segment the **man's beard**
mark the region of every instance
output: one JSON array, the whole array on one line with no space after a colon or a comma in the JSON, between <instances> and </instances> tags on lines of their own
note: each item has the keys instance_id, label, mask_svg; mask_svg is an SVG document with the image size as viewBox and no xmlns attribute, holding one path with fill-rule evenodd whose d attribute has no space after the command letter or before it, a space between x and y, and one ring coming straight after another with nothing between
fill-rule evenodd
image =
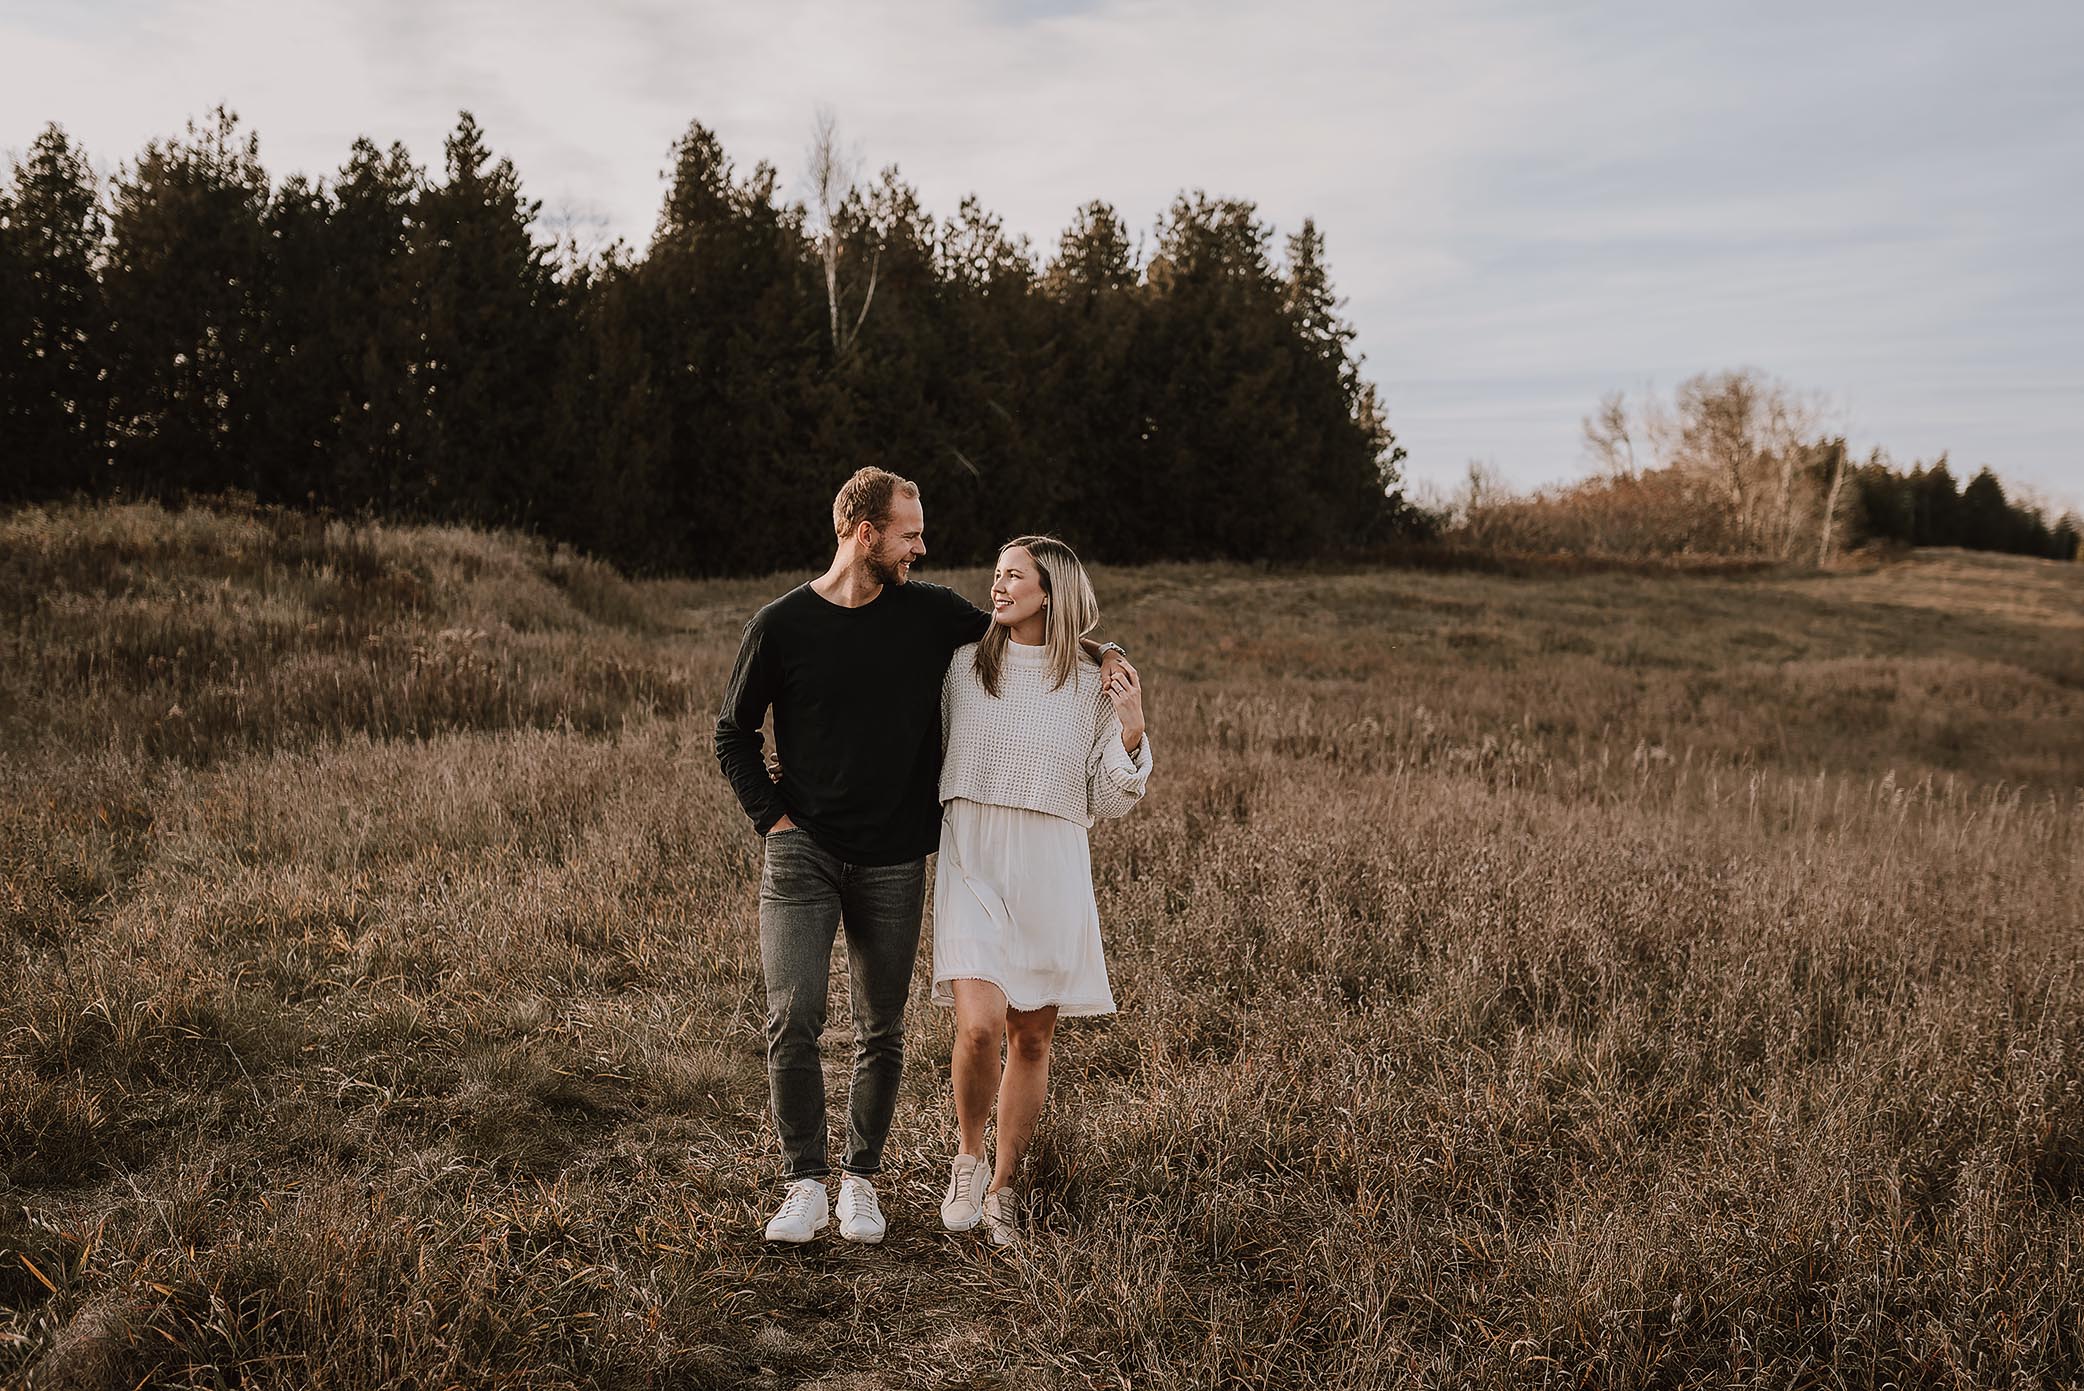
<instances>
[{"instance_id":1,"label":"man's beard","mask_svg":"<svg viewBox=\"0 0 2084 1391\"><path fill-rule=\"evenodd\" d=\"M868 561L869 570L879 583L887 585L899 585L905 583L906 577L900 564L909 557L907 551L894 551L886 554L879 549L871 552Z\"/></svg>"}]
</instances>

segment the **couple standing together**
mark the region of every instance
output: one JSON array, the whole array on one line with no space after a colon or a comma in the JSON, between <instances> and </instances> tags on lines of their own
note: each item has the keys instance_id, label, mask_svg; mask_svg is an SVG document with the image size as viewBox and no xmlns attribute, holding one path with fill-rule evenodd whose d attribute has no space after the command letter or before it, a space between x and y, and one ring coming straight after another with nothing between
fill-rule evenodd
<instances>
[{"instance_id":1,"label":"couple standing together","mask_svg":"<svg viewBox=\"0 0 2084 1391\"><path fill-rule=\"evenodd\" d=\"M763 607L747 625L716 726L716 755L765 846L758 906L771 1103L786 1162L785 1194L764 1232L769 1241L807 1242L830 1222L825 1091L818 1045L826 1020L831 944L844 925L855 1049L838 1209L843 1238L879 1242L887 1229L873 1183L899 1092L905 1015L925 896L925 855L937 847L932 1000L957 1012L951 1071L959 1141L940 1215L950 1231L985 1226L996 1244L1012 1244L1019 1222L1011 1179L1030 1141L1046 1092L1050 1048L1057 1016L1110 1013L1115 1007L1103 959L1086 836L1095 817L1123 815L1142 797L1151 766L1138 676L1117 648L1091 642L1098 607L1083 567L1064 543L1035 535L1008 543L997 560L988 615L948 588L909 580L910 566L926 553L917 486L880 469L861 469L841 488L832 508L838 548L827 572ZM762 757L761 723L771 708L780 775L772 778ZM984 1160L984 1129L997 1103L996 1162Z\"/></svg>"}]
</instances>

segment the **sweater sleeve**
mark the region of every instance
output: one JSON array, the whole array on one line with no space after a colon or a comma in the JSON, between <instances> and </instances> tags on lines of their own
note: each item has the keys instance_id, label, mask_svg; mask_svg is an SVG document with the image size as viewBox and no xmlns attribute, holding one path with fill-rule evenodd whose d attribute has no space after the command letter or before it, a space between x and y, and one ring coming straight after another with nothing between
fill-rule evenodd
<instances>
[{"instance_id":1,"label":"sweater sleeve","mask_svg":"<svg viewBox=\"0 0 2084 1391\"><path fill-rule=\"evenodd\" d=\"M1145 794L1152 765L1150 735L1146 731L1133 758L1123 747L1121 722L1109 704L1104 704L1105 715L1089 761L1089 812L1095 818L1121 817L1134 808Z\"/></svg>"},{"instance_id":2,"label":"sweater sleeve","mask_svg":"<svg viewBox=\"0 0 2084 1391\"><path fill-rule=\"evenodd\" d=\"M716 723L715 750L719 763L758 833L765 835L788 810L763 761L761 725L778 689L762 621L758 615L747 625Z\"/></svg>"},{"instance_id":3,"label":"sweater sleeve","mask_svg":"<svg viewBox=\"0 0 2084 1391\"><path fill-rule=\"evenodd\" d=\"M959 675L957 669L961 662L958 648L958 656L951 660L942 682L940 698L940 728L945 772L948 751L953 747L951 741L954 706Z\"/></svg>"}]
</instances>

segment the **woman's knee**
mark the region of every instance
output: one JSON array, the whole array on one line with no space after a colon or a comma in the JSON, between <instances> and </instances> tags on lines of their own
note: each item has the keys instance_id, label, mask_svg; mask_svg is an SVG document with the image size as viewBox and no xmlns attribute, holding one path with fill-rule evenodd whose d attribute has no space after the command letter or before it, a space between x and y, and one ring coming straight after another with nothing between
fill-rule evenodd
<instances>
[{"instance_id":1,"label":"woman's knee","mask_svg":"<svg viewBox=\"0 0 2084 1391\"><path fill-rule=\"evenodd\" d=\"M1053 1037L1054 1020L1040 1022L1030 1021L1023 1022L1009 1021L1008 1032L1010 1050L1023 1061L1029 1063L1040 1063L1048 1058Z\"/></svg>"},{"instance_id":2,"label":"woman's knee","mask_svg":"<svg viewBox=\"0 0 2084 1391\"><path fill-rule=\"evenodd\" d=\"M1002 1026L995 1020L958 1019L956 1030L956 1043L958 1048L973 1054L983 1053L996 1056L1000 1043Z\"/></svg>"}]
</instances>

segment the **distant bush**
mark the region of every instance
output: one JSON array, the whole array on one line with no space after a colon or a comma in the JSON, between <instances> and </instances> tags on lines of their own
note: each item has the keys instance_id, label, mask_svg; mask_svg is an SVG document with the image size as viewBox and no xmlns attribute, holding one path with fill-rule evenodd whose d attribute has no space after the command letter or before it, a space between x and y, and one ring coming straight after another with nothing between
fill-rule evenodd
<instances>
[{"instance_id":1,"label":"distant bush","mask_svg":"<svg viewBox=\"0 0 2084 1391\"><path fill-rule=\"evenodd\" d=\"M1850 463L1844 438L1817 434L1821 411L1814 402L1768 376L1747 369L1696 376L1681 384L1669 406L1652 398L1632 408L1621 393L1610 393L1582 424L1594 476L1527 495L1513 494L1484 466L1474 463L1460 492L1435 514L1434 535L1457 546L1523 553L1618 557L1724 555L1821 564L1837 551L1868 544L1951 545L2068 560L2077 558L2079 523L2066 515L2051 525L2038 507L2010 502L1988 468L1958 491L1944 460L1898 474L1878 449L1863 466Z\"/></svg>"}]
</instances>

